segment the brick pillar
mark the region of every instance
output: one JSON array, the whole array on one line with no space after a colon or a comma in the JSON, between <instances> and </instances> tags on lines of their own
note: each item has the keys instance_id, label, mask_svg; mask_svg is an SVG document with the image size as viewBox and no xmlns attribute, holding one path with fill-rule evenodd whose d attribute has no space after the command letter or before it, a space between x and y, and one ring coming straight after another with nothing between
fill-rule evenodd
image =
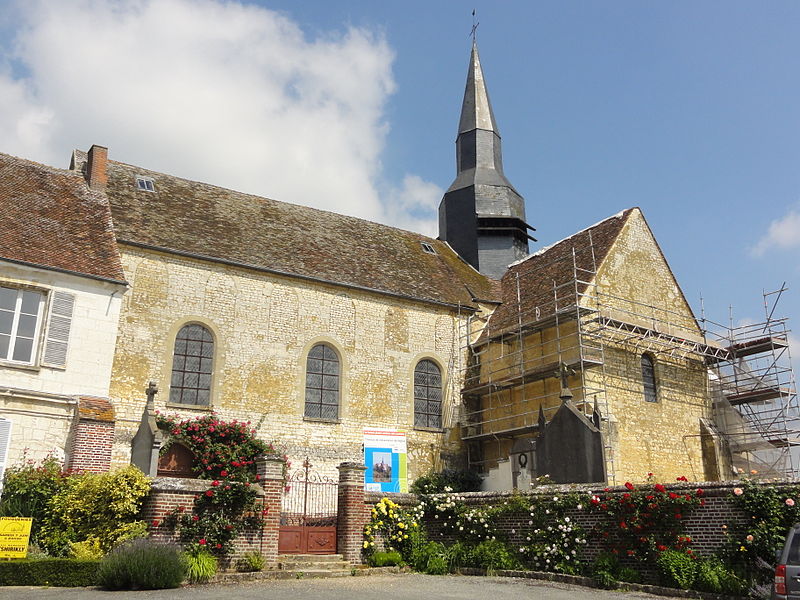
<instances>
[{"instance_id":1,"label":"brick pillar","mask_svg":"<svg viewBox=\"0 0 800 600\"><path fill-rule=\"evenodd\" d=\"M268 511L264 517L264 524L261 551L266 561L268 567L274 568L277 564L281 504L284 487L283 472L284 462L282 458L271 455L265 455L256 459L256 468L260 484L264 491L264 508Z\"/></svg>"},{"instance_id":2,"label":"brick pillar","mask_svg":"<svg viewBox=\"0 0 800 600\"><path fill-rule=\"evenodd\" d=\"M362 560L361 555L363 540L363 529L367 522L368 512L364 503L364 473L366 469L365 465L352 462L343 462L337 467L339 471L337 531L337 552L343 556L345 560L353 564L360 564Z\"/></svg>"},{"instance_id":3,"label":"brick pillar","mask_svg":"<svg viewBox=\"0 0 800 600\"><path fill-rule=\"evenodd\" d=\"M66 467L70 470L92 472L108 472L110 468L115 426L114 410L109 400L103 398L81 397L79 401L75 420L71 434L71 439L68 446Z\"/></svg>"}]
</instances>

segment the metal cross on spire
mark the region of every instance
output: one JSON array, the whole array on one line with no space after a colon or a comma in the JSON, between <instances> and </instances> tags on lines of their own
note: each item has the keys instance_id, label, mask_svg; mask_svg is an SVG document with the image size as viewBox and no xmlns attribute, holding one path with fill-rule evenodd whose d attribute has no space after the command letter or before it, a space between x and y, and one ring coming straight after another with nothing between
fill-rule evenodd
<instances>
[{"instance_id":1,"label":"metal cross on spire","mask_svg":"<svg viewBox=\"0 0 800 600\"><path fill-rule=\"evenodd\" d=\"M476 39L476 35L477 27L478 27L480 23L476 21L476 9L473 9L472 13L473 21L472 27L471 30L470 35L472 38L473 43L475 43Z\"/></svg>"}]
</instances>

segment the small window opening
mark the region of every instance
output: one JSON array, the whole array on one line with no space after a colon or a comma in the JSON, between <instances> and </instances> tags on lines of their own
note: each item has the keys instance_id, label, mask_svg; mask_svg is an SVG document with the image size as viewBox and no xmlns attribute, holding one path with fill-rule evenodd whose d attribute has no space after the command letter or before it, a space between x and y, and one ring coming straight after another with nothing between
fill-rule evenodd
<instances>
[{"instance_id":1,"label":"small window opening","mask_svg":"<svg viewBox=\"0 0 800 600\"><path fill-rule=\"evenodd\" d=\"M425 242L421 242L421 245L424 252L435 255L436 251L435 250L431 244Z\"/></svg>"},{"instance_id":2,"label":"small window opening","mask_svg":"<svg viewBox=\"0 0 800 600\"><path fill-rule=\"evenodd\" d=\"M139 190L154 192L155 190L154 182L153 178L140 176L136 176L136 185Z\"/></svg>"},{"instance_id":3,"label":"small window opening","mask_svg":"<svg viewBox=\"0 0 800 600\"><path fill-rule=\"evenodd\" d=\"M651 356L647 354L643 354L641 357L641 363L644 397L647 402L657 402L658 398L655 374L655 367L654 362Z\"/></svg>"}]
</instances>

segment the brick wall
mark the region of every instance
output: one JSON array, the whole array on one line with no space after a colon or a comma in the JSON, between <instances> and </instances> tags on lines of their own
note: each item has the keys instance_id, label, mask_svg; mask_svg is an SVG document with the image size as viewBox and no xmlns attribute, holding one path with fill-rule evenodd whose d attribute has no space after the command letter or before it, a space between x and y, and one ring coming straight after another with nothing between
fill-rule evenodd
<instances>
[{"instance_id":1,"label":"brick wall","mask_svg":"<svg viewBox=\"0 0 800 600\"><path fill-rule=\"evenodd\" d=\"M263 528L247 528L234 542L235 551L229 558L229 563L223 563L221 567L226 568L247 552L258 552L263 555L268 568L276 566L278 554L278 536L283 488L282 469L283 460L273 457L265 457L256 461L257 471L262 485L255 485L259 507L265 512ZM163 526L164 519L176 509L182 509L187 512L191 512L195 495L201 494L211 488L211 482L207 480L163 477L157 477L153 479L150 493L143 504L142 517L148 524L149 537L155 541L179 543L179 539L175 532L171 531Z\"/></svg>"},{"instance_id":2,"label":"brick wall","mask_svg":"<svg viewBox=\"0 0 800 600\"><path fill-rule=\"evenodd\" d=\"M747 521L746 515L735 507L731 501L734 488L741 484L737 482L706 482L702 483L679 483L666 485L667 491L685 493L703 488L705 505L698 507L684 519L685 535L692 537L694 550L702 555L711 555L726 543L726 534ZM590 532L603 516L591 512L587 509L592 494L601 493L602 489L584 486L548 486L544 489L522 494L529 497L553 497L577 491L586 495L586 502L583 510L574 510L567 514L573 522ZM515 514L511 513L495 522L496 527L512 545L521 545L524 541L524 532L528 525L529 515L525 513ZM513 497L513 492L474 492L459 494L466 505L481 507L497 506ZM382 494L369 492L364 495L365 511L363 515L362 530L369 520L369 509L385 495L400 505L408 507L417 503L414 494ZM451 532L443 532L437 520L431 518L425 524L431 540L450 544L457 540ZM589 536L589 542L583 559L591 562L601 549L599 541ZM610 487L609 495L619 496L629 491L623 486Z\"/></svg>"}]
</instances>

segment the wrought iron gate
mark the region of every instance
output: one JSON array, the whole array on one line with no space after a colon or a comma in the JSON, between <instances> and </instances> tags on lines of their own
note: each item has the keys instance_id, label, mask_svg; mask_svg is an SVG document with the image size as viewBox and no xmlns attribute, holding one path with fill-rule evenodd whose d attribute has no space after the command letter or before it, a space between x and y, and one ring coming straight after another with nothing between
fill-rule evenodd
<instances>
[{"instance_id":1,"label":"wrought iron gate","mask_svg":"<svg viewBox=\"0 0 800 600\"><path fill-rule=\"evenodd\" d=\"M307 457L301 469L290 473L283 496L279 536L279 554L334 554L336 550L336 536L338 489L338 481L311 470L312 466Z\"/></svg>"}]
</instances>

